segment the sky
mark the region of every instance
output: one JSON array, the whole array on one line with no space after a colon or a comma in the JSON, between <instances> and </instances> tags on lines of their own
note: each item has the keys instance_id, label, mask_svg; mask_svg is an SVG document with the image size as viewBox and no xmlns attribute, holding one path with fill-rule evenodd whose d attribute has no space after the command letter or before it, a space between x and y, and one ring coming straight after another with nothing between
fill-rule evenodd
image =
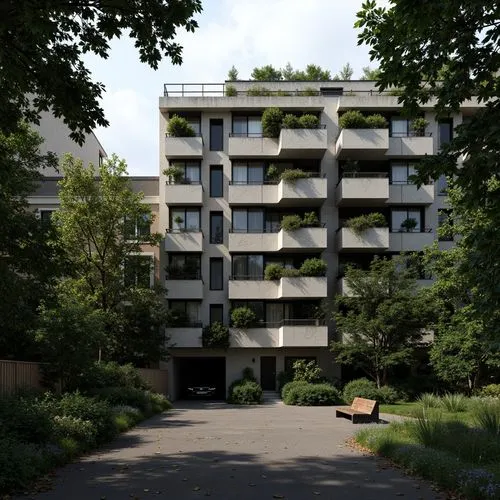
<instances>
[{"instance_id":1,"label":"sky","mask_svg":"<svg viewBox=\"0 0 500 500\"><path fill-rule=\"evenodd\" d=\"M367 46L357 46L357 31L352 27L363 0L202 0L203 12L195 17L200 27L193 33L179 31L176 39L183 47L183 65L173 66L169 60L164 60L156 71L140 61L132 39L125 37L112 41L109 59L105 60L93 55L86 56L85 61L95 80L104 83L106 90L101 103L110 124L108 128L98 128L95 132L108 155L115 153L127 161L129 175L158 176L159 160L158 98L163 94L163 83L223 83L233 63L238 70L240 79L249 79L252 68L269 64L283 68L289 61L294 68L302 69L309 63L317 64L335 74L348 61L354 69L353 79L360 78L362 67L370 65Z\"/></svg>"}]
</instances>

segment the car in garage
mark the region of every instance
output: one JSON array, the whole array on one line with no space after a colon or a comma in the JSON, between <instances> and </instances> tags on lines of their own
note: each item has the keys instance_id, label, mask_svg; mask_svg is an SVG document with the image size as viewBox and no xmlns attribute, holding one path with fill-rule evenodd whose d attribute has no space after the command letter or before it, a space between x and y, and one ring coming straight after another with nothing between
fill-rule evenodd
<instances>
[{"instance_id":1,"label":"car in garage","mask_svg":"<svg viewBox=\"0 0 500 500\"><path fill-rule=\"evenodd\" d=\"M197 384L193 385L189 385L187 389L187 393L189 397L196 398L211 398L215 396L217 388L214 384Z\"/></svg>"}]
</instances>

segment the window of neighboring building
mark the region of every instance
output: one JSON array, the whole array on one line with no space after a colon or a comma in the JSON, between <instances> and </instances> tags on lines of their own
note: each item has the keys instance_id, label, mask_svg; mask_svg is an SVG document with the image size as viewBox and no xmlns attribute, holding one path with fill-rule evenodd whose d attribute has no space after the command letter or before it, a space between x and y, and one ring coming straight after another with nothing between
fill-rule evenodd
<instances>
[{"instance_id":1,"label":"window of neighboring building","mask_svg":"<svg viewBox=\"0 0 500 500\"><path fill-rule=\"evenodd\" d=\"M252 233L260 233L264 232L264 209L234 209L232 212L232 228L233 232Z\"/></svg>"},{"instance_id":2,"label":"window of neighboring building","mask_svg":"<svg viewBox=\"0 0 500 500\"><path fill-rule=\"evenodd\" d=\"M169 265L167 269L167 279L173 279L197 280L201 279L201 256L194 254L181 254L169 253Z\"/></svg>"},{"instance_id":3,"label":"window of neighboring building","mask_svg":"<svg viewBox=\"0 0 500 500\"><path fill-rule=\"evenodd\" d=\"M446 224L451 223L453 222L450 220L451 210L447 209L442 209L438 211L438 227L441 228ZM438 240L441 241L453 241L453 235L451 234L441 234L441 231L438 231Z\"/></svg>"},{"instance_id":4,"label":"window of neighboring building","mask_svg":"<svg viewBox=\"0 0 500 500\"><path fill-rule=\"evenodd\" d=\"M410 120L404 118L398 117L392 117L390 123L390 133L391 137L408 137L410 129Z\"/></svg>"},{"instance_id":5,"label":"window of neighboring building","mask_svg":"<svg viewBox=\"0 0 500 500\"><path fill-rule=\"evenodd\" d=\"M210 212L210 244L223 244L223 212Z\"/></svg>"},{"instance_id":6,"label":"window of neighboring building","mask_svg":"<svg viewBox=\"0 0 500 500\"><path fill-rule=\"evenodd\" d=\"M210 290L223 290L223 258L210 258Z\"/></svg>"},{"instance_id":7,"label":"window of neighboring building","mask_svg":"<svg viewBox=\"0 0 500 500\"><path fill-rule=\"evenodd\" d=\"M46 226L50 225L52 221L52 217L53 213L57 210L53 209L39 209L39 213L40 219L43 225Z\"/></svg>"},{"instance_id":8,"label":"window of neighboring building","mask_svg":"<svg viewBox=\"0 0 500 500\"><path fill-rule=\"evenodd\" d=\"M200 311L200 302L196 301L173 300L169 300L169 308L171 309L173 321L172 322L172 326L179 327L201 327L202 325L199 319Z\"/></svg>"},{"instance_id":9,"label":"window of neighboring building","mask_svg":"<svg viewBox=\"0 0 500 500\"><path fill-rule=\"evenodd\" d=\"M261 185L264 183L265 173L265 165L261 162L241 162L233 162L232 169L232 184L242 184Z\"/></svg>"},{"instance_id":10,"label":"window of neighboring building","mask_svg":"<svg viewBox=\"0 0 500 500\"><path fill-rule=\"evenodd\" d=\"M153 257L149 255L131 255L126 257L124 264L124 282L125 286L129 287L150 288L153 284L154 279L153 274Z\"/></svg>"},{"instance_id":11,"label":"window of neighboring building","mask_svg":"<svg viewBox=\"0 0 500 500\"><path fill-rule=\"evenodd\" d=\"M210 119L210 151L223 151L223 119Z\"/></svg>"},{"instance_id":12,"label":"window of neighboring building","mask_svg":"<svg viewBox=\"0 0 500 500\"><path fill-rule=\"evenodd\" d=\"M181 208L177 207L170 210L170 226L173 232L180 232L184 231L189 232L197 232L201 231L200 216L200 208Z\"/></svg>"},{"instance_id":13,"label":"window of neighboring building","mask_svg":"<svg viewBox=\"0 0 500 500\"><path fill-rule=\"evenodd\" d=\"M175 161L171 163L172 166L180 168L183 172L183 177L180 183L193 184L200 184L201 180L201 169L199 161ZM168 183L174 183L174 179L168 179Z\"/></svg>"},{"instance_id":14,"label":"window of neighboring building","mask_svg":"<svg viewBox=\"0 0 500 500\"><path fill-rule=\"evenodd\" d=\"M219 165L212 165L210 168L210 197L223 197L223 167Z\"/></svg>"},{"instance_id":15,"label":"window of neighboring building","mask_svg":"<svg viewBox=\"0 0 500 500\"><path fill-rule=\"evenodd\" d=\"M391 232L406 232L406 229L401 226L402 223L408 219L415 219L417 223L416 227L409 232L418 232L422 231L423 225L423 215L421 209L405 208L393 208L391 211Z\"/></svg>"},{"instance_id":16,"label":"window of neighboring building","mask_svg":"<svg viewBox=\"0 0 500 500\"><path fill-rule=\"evenodd\" d=\"M391 184L414 184L409 178L417 173L416 168L416 164L413 162L402 162L399 161L391 163Z\"/></svg>"},{"instance_id":17,"label":"window of neighboring building","mask_svg":"<svg viewBox=\"0 0 500 500\"><path fill-rule=\"evenodd\" d=\"M438 195L443 196L447 194L448 187L448 183L447 178L444 174L440 175L437 181L438 193Z\"/></svg>"},{"instance_id":18,"label":"window of neighboring building","mask_svg":"<svg viewBox=\"0 0 500 500\"><path fill-rule=\"evenodd\" d=\"M248 255L234 255L232 258L232 277L236 280L258 280L263 278L264 272L264 255L250 254Z\"/></svg>"},{"instance_id":19,"label":"window of neighboring building","mask_svg":"<svg viewBox=\"0 0 500 500\"><path fill-rule=\"evenodd\" d=\"M209 314L210 320L210 324L215 323L213 322L218 322L222 324L224 323L223 310L223 305L221 304L210 304L210 310Z\"/></svg>"},{"instance_id":20,"label":"window of neighboring building","mask_svg":"<svg viewBox=\"0 0 500 500\"><path fill-rule=\"evenodd\" d=\"M242 137L262 137L262 129L261 116L255 115L247 115L245 116L233 116L232 121L232 135Z\"/></svg>"},{"instance_id":21,"label":"window of neighboring building","mask_svg":"<svg viewBox=\"0 0 500 500\"><path fill-rule=\"evenodd\" d=\"M126 239L132 240L137 238L149 236L150 234L151 218L149 214L145 214L133 220L131 219L125 218L125 223L124 227Z\"/></svg>"},{"instance_id":22,"label":"window of neighboring building","mask_svg":"<svg viewBox=\"0 0 500 500\"><path fill-rule=\"evenodd\" d=\"M442 120L438 122L438 147L441 148L442 146L451 142L453 135L453 119L448 119L446 120Z\"/></svg>"}]
</instances>

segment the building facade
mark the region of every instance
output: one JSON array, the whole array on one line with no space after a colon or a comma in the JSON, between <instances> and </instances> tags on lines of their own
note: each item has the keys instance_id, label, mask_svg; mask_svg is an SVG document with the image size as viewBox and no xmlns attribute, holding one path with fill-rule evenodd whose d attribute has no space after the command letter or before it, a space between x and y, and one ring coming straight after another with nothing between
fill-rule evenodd
<instances>
[{"instance_id":1,"label":"building facade","mask_svg":"<svg viewBox=\"0 0 500 500\"><path fill-rule=\"evenodd\" d=\"M296 358L316 359L328 377L341 376L328 347L335 336L334 326L320 312L339 293L349 293L342 279L347 263L366 268L375 255L389 256L411 251L419 252L436 240L441 248L449 248L453 241L439 241L437 228L447 215L445 178L416 188L411 178L418 160L435 152L452 137L453 129L476 110L477 102L464 103L460 111L445 120L436 120L431 102L421 112L427 123L423 130L416 130L412 121L403 116L397 96L378 93L373 82L362 81L302 82L259 82L260 91L252 90L256 82L236 81L220 85L168 84L159 100L160 128L159 220L166 237L160 255L170 307L182 312L182 322L168 330L173 345L169 365L172 398L182 397L188 384L207 383L217 385L221 396L246 366L253 369L264 390L275 390L279 373L289 368ZM319 120L312 128L282 128L277 138L263 137L262 114L269 107L278 107L286 114L312 114ZM278 280L265 280L265 268L274 263L289 269L299 269L306 259L320 258L327 263L326 276L293 276L294 270ZM228 350L202 348L202 328L217 320L230 326L231 342ZM339 117L348 110L384 115L388 124L382 128L340 128ZM359 233L348 227L347 220L375 212L382 215L386 223ZM172 137L167 134L168 121L174 114L188 119L196 137ZM251 308L258 319L248 328L231 327L231 309L243 306ZM294 215L309 223L288 231L281 228L283 217ZM182 171L181 179L175 180L164 171L174 166ZM290 170L299 170L306 175L295 180L286 179ZM424 286L432 281L422 274L420 284Z\"/></svg>"}]
</instances>

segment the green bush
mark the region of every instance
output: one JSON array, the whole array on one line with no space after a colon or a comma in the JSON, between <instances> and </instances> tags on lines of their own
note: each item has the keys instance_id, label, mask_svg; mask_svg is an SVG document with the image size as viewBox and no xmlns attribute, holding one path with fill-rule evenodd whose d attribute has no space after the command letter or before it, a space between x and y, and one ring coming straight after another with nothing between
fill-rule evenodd
<instances>
[{"instance_id":1,"label":"green bush","mask_svg":"<svg viewBox=\"0 0 500 500\"><path fill-rule=\"evenodd\" d=\"M298 230L301 226L302 228L302 220L300 216L295 214L293 215L287 215L282 218L280 225L281 229L287 231L293 231Z\"/></svg>"},{"instance_id":2,"label":"green bush","mask_svg":"<svg viewBox=\"0 0 500 500\"><path fill-rule=\"evenodd\" d=\"M464 395L455 393L447 393L441 397L441 406L449 412L457 413L458 412L463 412L467 410L467 399Z\"/></svg>"},{"instance_id":3,"label":"green bush","mask_svg":"<svg viewBox=\"0 0 500 500\"><path fill-rule=\"evenodd\" d=\"M256 320L256 316L253 310L247 307L239 307L232 310L231 315L232 325L237 328L247 328L254 324Z\"/></svg>"},{"instance_id":4,"label":"green bush","mask_svg":"<svg viewBox=\"0 0 500 500\"><path fill-rule=\"evenodd\" d=\"M242 379L230 385L228 401L233 404L250 405L262 403L262 388L256 381Z\"/></svg>"},{"instance_id":5,"label":"green bush","mask_svg":"<svg viewBox=\"0 0 500 500\"><path fill-rule=\"evenodd\" d=\"M500 398L500 384L490 384L486 386L485 386L480 390L480 394L481 396L492 397Z\"/></svg>"},{"instance_id":6,"label":"green bush","mask_svg":"<svg viewBox=\"0 0 500 500\"><path fill-rule=\"evenodd\" d=\"M375 398L379 403L384 404L394 404L400 399L400 395L398 391L394 388L390 386L381 386L377 391L377 397Z\"/></svg>"},{"instance_id":7,"label":"green bush","mask_svg":"<svg viewBox=\"0 0 500 500\"><path fill-rule=\"evenodd\" d=\"M374 114L367 116L365 120L367 128L378 129L383 129L388 128L388 123L387 119L383 116L379 114Z\"/></svg>"},{"instance_id":8,"label":"green bush","mask_svg":"<svg viewBox=\"0 0 500 500\"><path fill-rule=\"evenodd\" d=\"M267 88L262 86L258 86L257 85L250 87L247 91L247 96L269 96L271 95L271 91Z\"/></svg>"},{"instance_id":9,"label":"green bush","mask_svg":"<svg viewBox=\"0 0 500 500\"><path fill-rule=\"evenodd\" d=\"M316 213L317 212L312 211L304 214L304 216L302 219L302 227L316 227L320 225L319 219Z\"/></svg>"},{"instance_id":10,"label":"green bush","mask_svg":"<svg viewBox=\"0 0 500 500\"><path fill-rule=\"evenodd\" d=\"M323 376L322 369L318 366L316 361L307 361L303 359L299 359L293 363L294 381L304 381L310 383L318 383L322 380Z\"/></svg>"},{"instance_id":11,"label":"green bush","mask_svg":"<svg viewBox=\"0 0 500 500\"><path fill-rule=\"evenodd\" d=\"M322 259L316 258L305 259L302 264L299 271L301 276L310 277L318 277L326 275L327 265Z\"/></svg>"},{"instance_id":12,"label":"green bush","mask_svg":"<svg viewBox=\"0 0 500 500\"><path fill-rule=\"evenodd\" d=\"M152 407L150 397L150 393L144 390L131 387L107 387L105 388L97 389L92 393L99 399L108 402L111 406L122 405L126 405L137 408L146 415L151 415L152 411Z\"/></svg>"},{"instance_id":13,"label":"green bush","mask_svg":"<svg viewBox=\"0 0 500 500\"><path fill-rule=\"evenodd\" d=\"M315 115L309 114L304 114L298 119L299 127L296 128L309 129L317 129L319 126L319 119Z\"/></svg>"},{"instance_id":14,"label":"green bush","mask_svg":"<svg viewBox=\"0 0 500 500\"><path fill-rule=\"evenodd\" d=\"M340 128L345 129L361 129L367 127L366 123L366 119L364 115L360 111L356 110L350 110L341 115L339 119L339 124Z\"/></svg>"},{"instance_id":15,"label":"green bush","mask_svg":"<svg viewBox=\"0 0 500 500\"><path fill-rule=\"evenodd\" d=\"M61 440L69 438L77 442L79 451L85 451L90 449L96 445L97 431L92 422L88 420L84 420L80 418L68 416L57 416L54 417L54 436L59 444L61 444Z\"/></svg>"},{"instance_id":16,"label":"green bush","mask_svg":"<svg viewBox=\"0 0 500 500\"><path fill-rule=\"evenodd\" d=\"M291 278L300 277L301 275L300 271L298 269L285 267L282 270L282 277L285 278Z\"/></svg>"},{"instance_id":17,"label":"green bush","mask_svg":"<svg viewBox=\"0 0 500 500\"><path fill-rule=\"evenodd\" d=\"M283 118L282 124L282 128L289 129L294 129L301 128L300 124L299 119L296 115L292 114L285 114Z\"/></svg>"},{"instance_id":18,"label":"green bush","mask_svg":"<svg viewBox=\"0 0 500 500\"><path fill-rule=\"evenodd\" d=\"M428 120L422 117L418 117L418 118L413 119L411 123L411 127L417 136L424 136L425 134L425 130L426 128L429 124Z\"/></svg>"},{"instance_id":19,"label":"green bush","mask_svg":"<svg viewBox=\"0 0 500 500\"><path fill-rule=\"evenodd\" d=\"M164 395L157 393L149 393L153 413L160 413L167 410L172 408L172 405L168 399Z\"/></svg>"},{"instance_id":20,"label":"green bush","mask_svg":"<svg viewBox=\"0 0 500 500\"><path fill-rule=\"evenodd\" d=\"M150 389L150 387L142 378L138 370L131 364L120 365L115 362L96 362L91 369L82 374L78 382L78 389L84 392L91 389L109 387L134 387L140 389Z\"/></svg>"},{"instance_id":21,"label":"green bush","mask_svg":"<svg viewBox=\"0 0 500 500\"><path fill-rule=\"evenodd\" d=\"M417 400L424 409L433 408L437 408L441 405L441 401L439 396L435 394L431 393L422 393Z\"/></svg>"},{"instance_id":22,"label":"green bush","mask_svg":"<svg viewBox=\"0 0 500 500\"><path fill-rule=\"evenodd\" d=\"M231 84L226 84L225 89L225 95L228 96L237 96L237 90L235 86Z\"/></svg>"},{"instance_id":23,"label":"green bush","mask_svg":"<svg viewBox=\"0 0 500 500\"><path fill-rule=\"evenodd\" d=\"M230 335L229 328L221 323L216 321L209 325L203 328L202 337L202 343L203 347L210 348L222 348L227 349L230 345Z\"/></svg>"},{"instance_id":24,"label":"green bush","mask_svg":"<svg viewBox=\"0 0 500 500\"><path fill-rule=\"evenodd\" d=\"M300 91L299 90L299 95L304 96L316 96L320 95L320 92L316 89L312 87L307 87Z\"/></svg>"},{"instance_id":25,"label":"green bush","mask_svg":"<svg viewBox=\"0 0 500 500\"><path fill-rule=\"evenodd\" d=\"M290 183L295 183L297 180L310 177L310 173L304 171L300 169L285 169L281 174L280 178L284 181Z\"/></svg>"},{"instance_id":26,"label":"green bush","mask_svg":"<svg viewBox=\"0 0 500 500\"><path fill-rule=\"evenodd\" d=\"M387 223L385 218L382 213L374 212L369 214L359 216L351 218L346 221L346 226L352 229L355 234L359 235L368 229L378 227L386 227Z\"/></svg>"},{"instance_id":27,"label":"green bush","mask_svg":"<svg viewBox=\"0 0 500 500\"><path fill-rule=\"evenodd\" d=\"M165 169L164 168L163 174L168 177L170 183L178 184L179 183L184 179L185 172L183 168L177 165L173 165L169 167Z\"/></svg>"},{"instance_id":28,"label":"green bush","mask_svg":"<svg viewBox=\"0 0 500 500\"><path fill-rule=\"evenodd\" d=\"M346 384L343 390L343 399L346 404L351 405L355 397L359 397L367 399L376 400L378 396L377 387L375 383L365 378L361 378L350 381Z\"/></svg>"},{"instance_id":29,"label":"green bush","mask_svg":"<svg viewBox=\"0 0 500 500\"><path fill-rule=\"evenodd\" d=\"M277 181L279 178L279 171L275 164L270 164L268 168L267 167L266 175L267 179L271 181Z\"/></svg>"},{"instance_id":30,"label":"green bush","mask_svg":"<svg viewBox=\"0 0 500 500\"><path fill-rule=\"evenodd\" d=\"M500 401L491 400L493 401L483 400L473 408L472 413L475 424L480 428L496 436L500 437Z\"/></svg>"},{"instance_id":31,"label":"green bush","mask_svg":"<svg viewBox=\"0 0 500 500\"><path fill-rule=\"evenodd\" d=\"M172 137L195 137L195 132L191 126L190 126L188 121L184 118L174 114L169 120L167 128L168 135Z\"/></svg>"},{"instance_id":32,"label":"green bush","mask_svg":"<svg viewBox=\"0 0 500 500\"><path fill-rule=\"evenodd\" d=\"M272 108L268 108L263 112L262 119L262 128L264 137L275 138L279 136L281 128L281 124L283 120L283 112L278 108L274 107Z\"/></svg>"},{"instance_id":33,"label":"green bush","mask_svg":"<svg viewBox=\"0 0 500 500\"><path fill-rule=\"evenodd\" d=\"M288 393L298 387L306 385L310 385L308 384L310 383L305 380L292 380L292 381L285 383L281 390L281 396L283 400L288 397Z\"/></svg>"},{"instance_id":34,"label":"green bush","mask_svg":"<svg viewBox=\"0 0 500 500\"><path fill-rule=\"evenodd\" d=\"M281 279L283 270L284 268L280 264L274 263L270 263L272 264L267 264L264 271L264 276L265 280L270 280L272 281Z\"/></svg>"},{"instance_id":35,"label":"green bush","mask_svg":"<svg viewBox=\"0 0 500 500\"><path fill-rule=\"evenodd\" d=\"M285 404L289 405L308 406L327 406L337 404L340 400L340 396L337 390L329 384L323 383L321 384L307 384L297 385L291 388L286 392L286 396L283 400Z\"/></svg>"}]
</instances>

